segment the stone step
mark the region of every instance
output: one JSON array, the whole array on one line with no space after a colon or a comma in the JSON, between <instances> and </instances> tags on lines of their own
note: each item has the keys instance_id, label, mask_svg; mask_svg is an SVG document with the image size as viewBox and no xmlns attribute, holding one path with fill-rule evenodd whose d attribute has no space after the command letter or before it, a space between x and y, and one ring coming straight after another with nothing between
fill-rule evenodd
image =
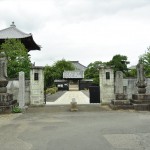
<instances>
[{"instance_id":1,"label":"stone step","mask_svg":"<svg viewBox=\"0 0 150 150\"><path fill-rule=\"evenodd\" d=\"M134 106L132 105L117 105L109 104L109 107L114 110L124 109L125 110L130 109L134 109Z\"/></svg>"},{"instance_id":2,"label":"stone step","mask_svg":"<svg viewBox=\"0 0 150 150\"><path fill-rule=\"evenodd\" d=\"M135 110L140 111L150 111L150 104L133 104Z\"/></svg>"},{"instance_id":3,"label":"stone step","mask_svg":"<svg viewBox=\"0 0 150 150\"><path fill-rule=\"evenodd\" d=\"M150 94L132 94L132 99L135 100L149 100L150 102Z\"/></svg>"},{"instance_id":4,"label":"stone step","mask_svg":"<svg viewBox=\"0 0 150 150\"><path fill-rule=\"evenodd\" d=\"M150 100L131 100L131 103L134 104L150 104Z\"/></svg>"},{"instance_id":5,"label":"stone step","mask_svg":"<svg viewBox=\"0 0 150 150\"><path fill-rule=\"evenodd\" d=\"M131 104L129 100L113 100L110 102L114 105L130 105Z\"/></svg>"}]
</instances>

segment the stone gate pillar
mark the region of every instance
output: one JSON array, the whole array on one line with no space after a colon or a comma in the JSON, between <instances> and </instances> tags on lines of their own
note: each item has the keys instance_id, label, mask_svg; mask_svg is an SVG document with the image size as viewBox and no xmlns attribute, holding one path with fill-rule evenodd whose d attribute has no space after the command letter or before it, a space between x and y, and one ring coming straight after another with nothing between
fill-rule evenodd
<instances>
[{"instance_id":1,"label":"stone gate pillar","mask_svg":"<svg viewBox=\"0 0 150 150\"><path fill-rule=\"evenodd\" d=\"M43 105L45 104L44 99L44 76L43 67L35 66L33 66L30 71L30 104L33 105Z\"/></svg>"},{"instance_id":2,"label":"stone gate pillar","mask_svg":"<svg viewBox=\"0 0 150 150\"><path fill-rule=\"evenodd\" d=\"M113 68L109 67L100 66L99 70L100 86L100 99L101 103L111 103L111 100L115 98L114 89L114 73Z\"/></svg>"}]
</instances>

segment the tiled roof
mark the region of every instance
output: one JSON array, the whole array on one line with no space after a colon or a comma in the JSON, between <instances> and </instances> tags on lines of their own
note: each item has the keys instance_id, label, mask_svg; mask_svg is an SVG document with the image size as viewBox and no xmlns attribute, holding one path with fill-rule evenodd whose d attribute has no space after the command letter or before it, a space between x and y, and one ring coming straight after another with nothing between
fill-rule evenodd
<instances>
[{"instance_id":1,"label":"tiled roof","mask_svg":"<svg viewBox=\"0 0 150 150\"><path fill-rule=\"evenodd\" d=\"M8 28L1 30L0 31L0 39L5 39L14 38L19 39L28 37L33 36L31 34L27 34L23 32L16 28L16 25L15 27L14 22L12 22L12 25Z\"/></svg>"},{"instance_id":2,"label":"tiled roof","mask_svg":"<svg viewBox=\"0 0 150 150\"><path fill-rule=\"evenodd\" d=\"M75 70L78 70L85 71L86 69L87 68L83 65L78 62L80 61L70 61L73 65L75 68Z\"/></svg>"}]
</instances>

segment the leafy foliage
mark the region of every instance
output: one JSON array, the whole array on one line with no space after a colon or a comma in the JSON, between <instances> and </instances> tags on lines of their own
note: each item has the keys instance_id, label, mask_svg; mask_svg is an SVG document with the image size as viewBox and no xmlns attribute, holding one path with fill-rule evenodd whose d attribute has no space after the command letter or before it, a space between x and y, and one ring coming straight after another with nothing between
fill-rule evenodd
<instances>
[{"instance_id":1,"label":"leafy foliage","mask_svg":"<svg viewBox=\"0 0 150 150\"><path fill-rule=\"evenodd\" d=\"M47 88L46 90L46 94L55 94L58 90L58 88L56 87L52 87L54 88Z\"/></svg>"},{"instance_id":2,"label":"leafy foliage","mask_svg":"<svg viewBox=\"0 0 150 150\"><path fill-rule=\"evenodd\" d=\"M108 66L114 66L114 72L118 71L122 71L127 77L128 75L128 71L127 64L131 63L128 61L127 60L127 56L122 55L118 54L118 55L113 56L112 60L106 63Z\"/></svg>"},{"instance_id":3,"label":"leafy foliage","mask_svg":"<svg viewBox=\"0 0 150 150\"><path fill-rule=\"evenodd\" d=\"M99 85L99 66L104 63L100 62L102 61L95 61L94 63L90 63L87 67L87 69L85 71L85 78L88 79L93 79L93 83Z\"/></svg>"},{"instance_id":4,"label":"leafy foliage","mask_svg":"<svg viewBox=\"0 0 150 150\"><path fill-rule=\"evenodd\" d=\"M21 113L22 112L21 108L18 107L20 106L14 106L12 110L13 113Z\"/></svg>"},{"instance_id":5,"label":"leafy foliage","mask_svg":"<svg viewBox=\"0 0 150 150\"><path fill-rule=\"evenodd\" d=\"M137 70L136 69L132 69L128 71L128 77L136 77L137 73Z\"/></svg>"},{"instance_id":6,"label":"leafy foliage","mask_svg":"<svg viewBox=\"0 0 150 150\"><path fill-rule=\"evenodd\" d=\"M60 60L55 63L51 66L46 65L44 70L45 84L45 88L54 86L54 80L57 79L63 79L63 72L66 70L74 70L74 67L71 62L64 60L66 59L61 59L63 60Z\"/></svg>"},{"instance_id":7,"label":"leafy foliage","mask_svg":"<svg viewBox=\"0 0 150 150\"><path fill-rule=\"evenodd\" d=\"M139 61L142 61L140 62L144 64L145 75L148 77L150 77L150 47L148 47L147 50L147 52L141 56Z\"/></svg>"},{"instance_id":8,"label":"leafy foliage","mask_svg":"<svg viewBox=\"0 0 150 150\"><path fill-rule=\"evenodd\" d=\"M1 51L5 52L6 55L8 60L8 66L7 64L8 69L7 70L9 79L10 78L17 78L20 71L21 71L25 72L25 76L28 78L29 78L29 74L31 65L30 58L27 52L27 50L23 44L22 44L20 40L12 39L7 39L1 46Z\"/></svg>"}]
</instances>

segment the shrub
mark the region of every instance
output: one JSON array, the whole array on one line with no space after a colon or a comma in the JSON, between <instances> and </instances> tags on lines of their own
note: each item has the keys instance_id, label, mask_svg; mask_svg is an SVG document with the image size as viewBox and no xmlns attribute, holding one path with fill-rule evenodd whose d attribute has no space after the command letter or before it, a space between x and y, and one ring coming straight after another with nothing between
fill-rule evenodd
<instances>
[{"instance_id":1,"label":"shrub","mask_svg":"<svg viewBox=\"0 0 150 150\"><path fill-rule=\"evenodd\" d=\"M46 94L55 94L58 90L58 88L57 87L54 87L46 89Z\"/></svg>"},{"instance_id":2,"label":"shrub","mask_svg":"<svg viewBox=\"0 0 150 150\"><path fill-rule=\"evenodd\" d=\"M22 112L21 108L18 107L20 106L14 106L12 110L13 113L21 113Z\"/></svg>"}]
</instances>

